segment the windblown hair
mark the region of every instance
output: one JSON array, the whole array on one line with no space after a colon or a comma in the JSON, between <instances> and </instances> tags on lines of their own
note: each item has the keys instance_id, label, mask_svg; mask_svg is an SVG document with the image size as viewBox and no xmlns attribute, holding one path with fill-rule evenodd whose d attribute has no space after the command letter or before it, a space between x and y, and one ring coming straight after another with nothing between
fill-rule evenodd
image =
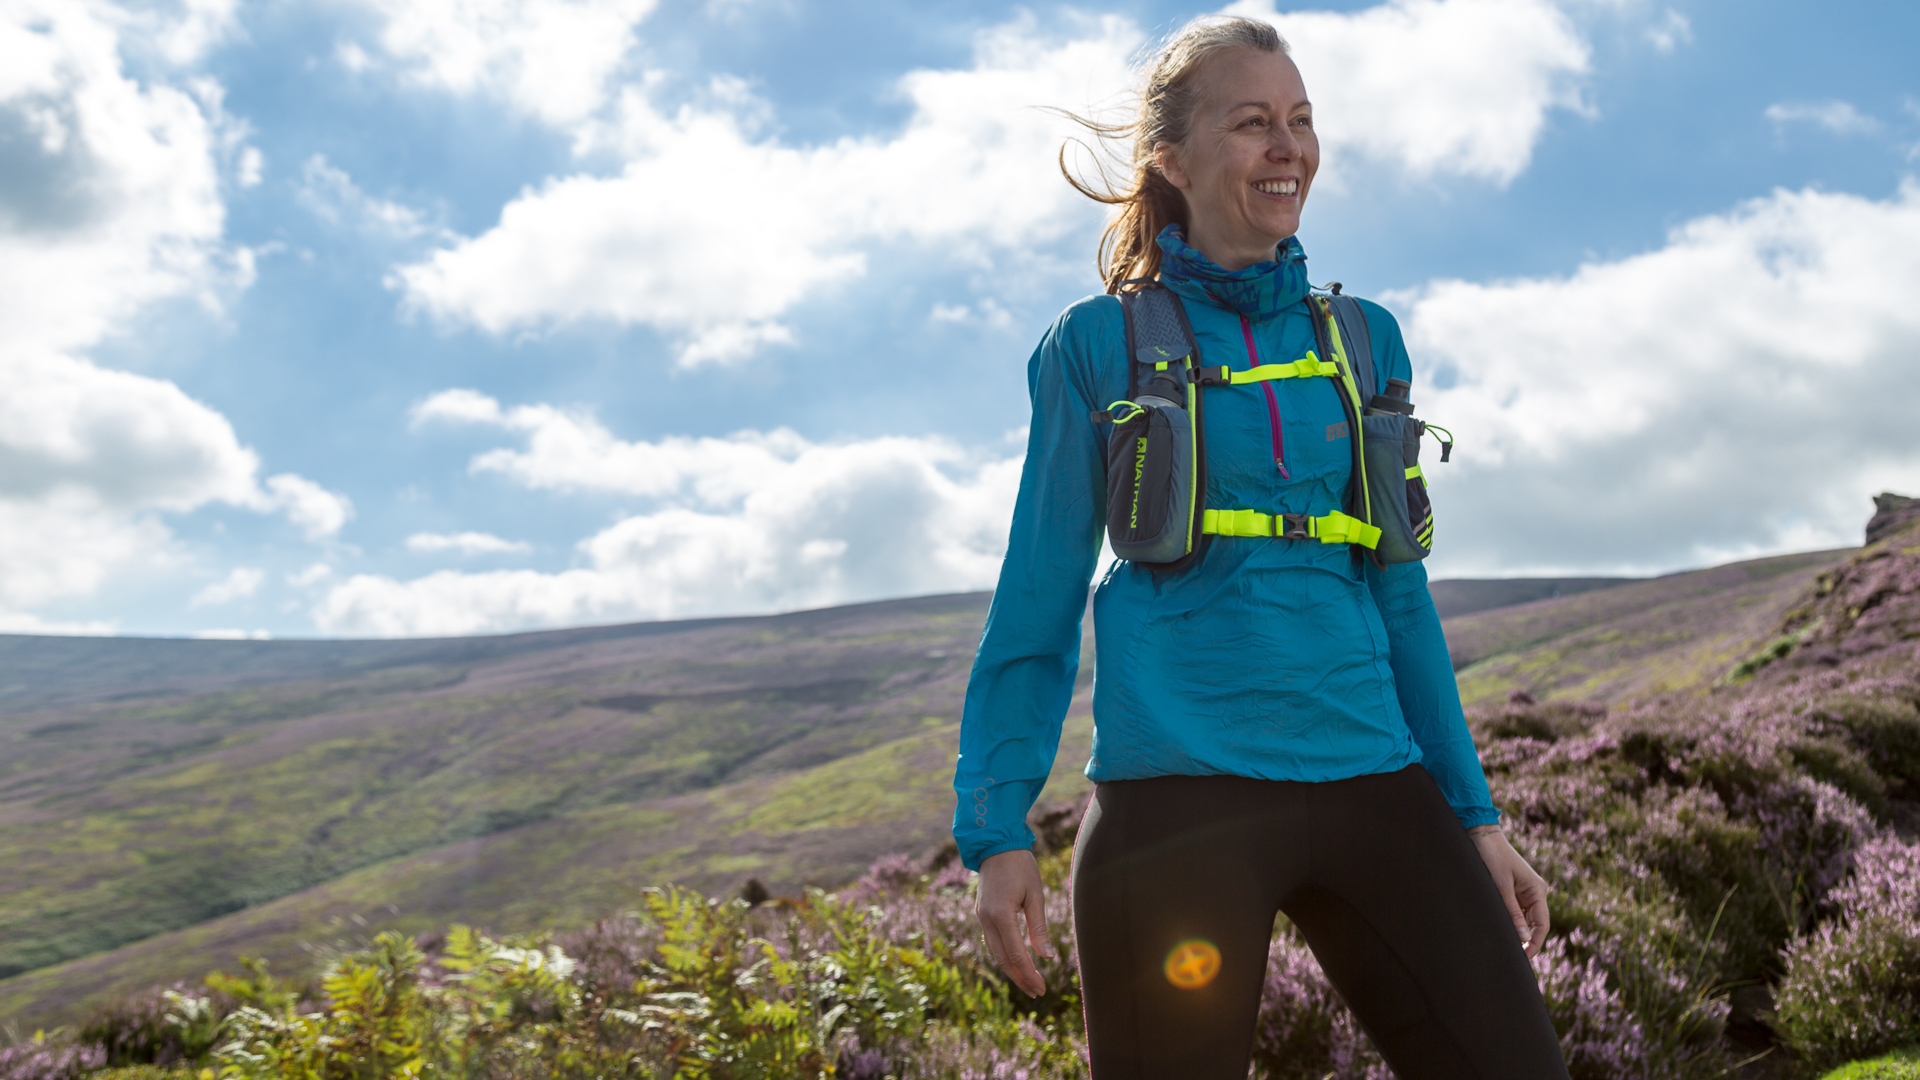
<instances>
[{"instance_id":1,"label":"windblown hair","mask_svg":"<svg viewBox=\"0 0 1920 1080\"><path fill-rule=\"evenodd\" d=\"M1185 196L1160 172L1153 149L1162 143L1184 148L1199 101L1198 75L1207 60L1231 49L1251 49L1268 53L1289 53L1288 42L1268 23L1237 17L1196 19L1172 35L1147 64L1140 84L1137 117L1128 123L1107 123L1070 113L1065 114L1105 143L1131 144L1131 174L1124 186L1117 187L1095 154L1097 182L1088 182L1075 175L1067 163L1067 145L1062 145L1058 165L1070 185L1089 198L1118 208L1102 236L1096 260L1107 292L1116 294L1127 280L1157 276L1162 255L1155 238L1170 223L1188 224Z\"/></svg>"}]
</instances>

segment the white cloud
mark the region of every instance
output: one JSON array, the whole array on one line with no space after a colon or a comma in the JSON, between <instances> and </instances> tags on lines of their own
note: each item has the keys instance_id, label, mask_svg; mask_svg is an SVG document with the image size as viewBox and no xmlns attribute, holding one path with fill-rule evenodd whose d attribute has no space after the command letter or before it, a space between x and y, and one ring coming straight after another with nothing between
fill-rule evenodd
<instances>
[{"instance_id":1,"label":"white cloud","mask_svg":"<svg viewBox=\"0 0 1920 1080\"><path fill-rule=\"evenodd\" d=\"M253 486L258 457L240 444L226 418L188 396L172 383L138 375L103 369L83 360L21 349L2 362L8 385L0 404L0 499L40 501L62 492L84 493L102 510L157 509L183 511L214 501L245 505L260 496Z\"/></svg>"},{"instance_id":2,"label":"white cloud","mask_svg":"<svg viewBox=\"0 0 1920 1080\"><path fill-rule=\"evenodd\" d=\"M287 576L286 580L288 584L302 588L316 584L332 575L333 571L332 567L324 562L316 562L302 570Z\"/></svg>"},{"instance_id":3,"label":"white cloud","mask_svg":"<svg viewBox=\"0 0 1920 1080\"><path fill-rule=\"evenodd\" d=\"M1851 103L1836 100L1816 103L1778 103L1768 107L1763 114L1777 125L1799 122L1813 123L1837 134L1872 134L1880 129L1879 121L1858 111Z\"/></svg>"},{"instance_id":4,"label":"white cloud","mask_svg":"<svg viewBox=\"0 0 1920 1080\"><path fill-rule=\"evenodd\" d=\"M255 187L262 183L265 164L263 155L257 148L249 146L242 150L236 172L236 183L243 188Z\"/></svg>"},{"instance_id":5,"label":"white cloud","mask_svg":"<svg viewBox=\"0 0 1920 1080\"><path fill-rule=\"evenodd\" d=\"M655 0L359 0L384 19L378 46L401 64L414 82L460 93L483 92L545 122L557 125L576 124L601 107L609 83L635 42L634 29L655 6ZM338 49L342 61L356 71L372 63L363 48L348 42Z\"/></svg>"},{"instance_id":6,"label":"white cloud","mask_svg":"<svg viewBox=\"0 0 1920 1080\"><path fill-rule=\"evenodd\" d=\"M1658 23L1646 30L1646 37L1659 53L1672 53L1679 45L1690 44L1693 38L1690 20L1683 14L1673 9L1667 9Z\"/></svg>"},{"instance_id":7,"label":"white cloud","mask_svg":"<svg viewBox=\"0 0 1920 1080\"><path fill-rule=\"evenodd\" d=\"M298 197L306 207L329 223L345 223L396 239L411 239L431 233L446 234L428 224L420 212L399 203L373 198L357 186L348 174L330 164L323 154L315 154L303 163Z\"/></svg>"},{"instance_id":8,"label":"white cloud","mask_svg":"<svg viewBox=\"0 0 1920 1080\"><path fill-rule=\"evenodd\" d=\"M1330 172L1337 176L1348 152L1399 165L1414 176L1458 175L1508 183L1525 170L1552 108L1581 109L1581 84L1589 69L1589 49L1571 20L1550 0L1397 0L1348 15L1329 12L1277 12L1271 0L1247 0L1224 10L1273 23L1289 41L1312 98Z\"/></svg>"},{"instance_id":9,"label":"white cloud","mask_svg":"<svg viewBox=\"0 0 1920 1080\"><path fill-rule=\"evenodd\" d=\"M105 636L114 634L117 628L115 624L109 621L72 622L68 621L48 621L28 613L14 612L0 612L0 633L16 634L47 635Z\"/></svg>"},{"instance_id":10,"label":"white cloud","mask_svg":"<svg viewBox=\"0 0 1920 1080\"><path fill-rule=\"evenodd\" d=\"M636 91L624 96L620 121L597 136L630 157L622 172L612 177L581 175L555 180L507 205L496 228L398 270L395 280L413 305L451 321L465 321L494 334L590 319L653 325L680 338L682 364L731 360L792 338L780 319L809 295L865 272L864 244L890 238L946 243L951 257L981 258L983 248L1037 245L1098 220L1097 210L1066 187L1054 171L1053 154L1068 125L1028 106L1058 102L1079 103L1115 87L1139 33L1119 19L1105 19L1085 38L1050 44L1012 28L982 38L973 70L911 73L899 85L915 109L903 133L892 139L849 139L819 147L794 147L753 136L754 103L743 101L736 85L715 96L717 108L661 115Z\"/></svg>"},{"instance_id":11,"label":"white cloud","mask_svg":"<svg viewBox=\"0 0 1920 1080\"><path fill-rule=\"evenodd\" d=\"M1432 465L1441 535L1436 568L1450 574L1509 574L1569 569L1663 570L1768 552L1858 543L1871 492L1920 490L1920 449L1910 403L1920 398L1920 309L1910 294L1920 275L1920 187L1910 183L1890 200L1786 190L1676 229L1663 248L1617 262L1589 264L1568 277L1493 283L1435 282L1409 297L1408 339L1419 370L1419 414L1449 426L1460 438L1453 465Z\"/></svg>"},{"instance_id":12,"label":"white cloud","mask_svg":"<svg viewBox=\"0 0 1920 1080\"><path fill-rule=\"evenodd\" d=\"M251 500L250 505L260 510L284 512L291 523L302 529L307 539L315 541L335 536L353 515L352 503L346 496L329 491L318 484L297 475L288 473L269 477L265 482L266 493Z\"/></svg>"},{"instance_id":13,"label":"white cloud","mask_svg":"<svg viewBox=\"0 0 1920 1080\"><path fill-rule=\"evenodd\" d=\"M98 495L69 485L33 498L0 498L0 620L13 618L17 612L63 598L90 594L100 586L111 569L145 559L166 559L167 530L149 517L126 514L121 507L103 505Z\"/></svg>"},{"instance_id":14,"label":"white cloud","mask_svg":"<svg viewBox=\"0 0 1920 1080\"><path fill-rule=\"evenodd\" d=\"M496 226L395 271L392 281L414 309L498 335L592 320L649 325L678 338L682 365L732 360L793 338L783 319L805 299L866 273L867 250L880 241L939 245L943 258L985 265L1011 251L1025 255L1096 227L1100 210L1062 183L1053 162L1062 140L1080 130L1037 105L1109 111L1128 85L1127 63L1145 39L1137 25L1118 17L1081 19L1065 37L1044 36L1029 17L981 34L969 69L912 71L897 83L910 115L899 134L797 147L762 133L771 110L735 80L717 80L702 104L661 112L643 87L627 87L610 119L580 126L581 145L619 154L626 163L615 175L580 174L551 180L506 205ZM1377 158L1419 177L1453 175L1507 182L1524 169L1552 108L1576 106L1588 51L1571 24L1548 0L1397 0L1352 15L1310 13L1276 16L1268 3L1233 9L1275 19L1291 37L1319 102L1331 158L1347 153Z\"/></svg>"},{"instance_id":15,"label":"white cloud","mask_svg":"<svg viewBox=\"0 0 1920 1080\"><path fill-rule=\"evenodd\" d=\"M271 640L273 636L268 630L260 629L250 631L236 628L216 628L196 631L189 635L192 639L207 640Z\"/></svg>"},{"instance_id":16,"label":"white cloud","mask_svg":"<svg viewBox=\"0 0 1920 1080\"><path fill-rule=\"evenodd\" d=\"M180 0L174 13L139 12L136 22L170 62L177 65L187 65L202 59L212 48L228 40L238 28L236 16L239 0Z\"/></svg>"},{"instance_id":17,"label":"white cloud","mask_svg":"<svg viewBox=\"0 0 1920 1080\"><path fill-rule=\"evenodd\" d=\"M992 298L987 296L974 305L935 303L929 313L930 320L936 323L960 325L977 325L996 330L1005 330L1011 328L1013 321L1012 313Z\"/></svg>"},{"instance_id":18,"label":"white cloud","mask_svg":"<svg viewBox=\"0 0 1920 1080\"><path fill-rule=\"evenodd\" d=\"M455 534L416 533L408 537L405 543L408 550L421 553L438 553L451 551L466 555L482 554L525 553L532 551L532 545L522 541L511 541L486 533L468 531Z\"/></svg>"},{"instance_id":19,"label":"white cloud","mask_svg":"<svg viewBox=\"0 0 1920 1080\"><path fill-rule=\"evenodd\" d=\"M894 596L990 587L998 571L1020 465L1019 456L982 456L940 439L898 437L833 444L812 443L791 432L745 432L723 439L666 438L654 443L621 441L583 414L540 404L507 409L469 390L436 395L415 412L419 421L466 420L520 433L523 447L493 449L474 458L473 468L546 490L613 492L656 499L659 508L623 519L578 545L586 565L555 573L522 570L473 573L442 571L408 581L360 574L332 588L313 614L323 632L386 636L464 633L628 619L801 608Z\"/></svg>"},{"instance_id":20,"label":"white cloud","mask_svg":"<svg viewBox=\"0 0 1920 1080\"><path fill-rule=\"evenodd\" d=\"M253 568L239 567L234 569L224 578L202 588L189 601L189 607L216 606L253 596L265 579L264 571Z\"/></svg>"},{"instance_id":21,"label":"white cloud","mask_svg":"<svg viewBox=\"0 0 1920 1080\"><path fill-rule=\"evenodd\" d=\"M12 350L47 351L89 347L136 310L155 299L210 289L219 277L224 211L214 159L219 136L196 96L162 82L137 83L123 74L111 12L86 5L29 0L0 17L0 134L4 134L8 166L0 183L0 320Z\"/></svg>"},{"instance_id":22,"label":"white cloud","mask_svg":"<svg viewBox=\"0 0 1920 1080\"><path fill-rule=\"evenodd\" d=\"M242 445L226 418L162 379L102 368L84 355L158 300L196 296L211 306L248 280L250 259L223 246L222 161L243 159L245 127L223 112L217 84L192 77L175 86L165 64L197 58L231 30L232 5L224 0L189 0L171 14L41 0L17 0L0 13L0 381L0 533L0 610L91 594L118 568L162 568L175 558L169 531L154 515L221 503L266 512L282 508L311 531L318 521L310 482L288 475L259 486L257 454ZM123 53L142 55L150 73L138 82L124 71Z\"/></svg>"}]
</instances>

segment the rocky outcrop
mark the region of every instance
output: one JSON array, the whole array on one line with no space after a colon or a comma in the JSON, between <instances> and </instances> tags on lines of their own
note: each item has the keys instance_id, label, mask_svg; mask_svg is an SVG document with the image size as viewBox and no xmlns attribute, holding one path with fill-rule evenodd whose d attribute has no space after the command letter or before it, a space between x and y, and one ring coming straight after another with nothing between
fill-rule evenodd
<instances>
[{"instance_id":1,"label":"rocky outcrop","mask_svg":"<svg viewBox=\"0 0 1920 1080\"><path fill-rule=\"evenodd\" d=\"M1876 512L1866 527L1865 543L1871 545L1902 530L1908 525L1920 520L1920 499L1889 493L1883 493L1874 497Z\"/></svg>"},{"instance_id":2,"label":"rocky outcrop","mask_svg":"<svg viewBox=\"0 0 1920 1080\"><path fill-rule=\"evenodd\" d=\"M1920 644L1920 500L1884 493L1875 499L1879 510L1868 530L1868 545L1837 568L1819 575L1807 602L1786 617L1779 637L1742 665L1754 670L1771 665L1775 676L1806 667L1831 667L1880 655L1897 664L1911 663Z\"/></svg>"}]
</instances>

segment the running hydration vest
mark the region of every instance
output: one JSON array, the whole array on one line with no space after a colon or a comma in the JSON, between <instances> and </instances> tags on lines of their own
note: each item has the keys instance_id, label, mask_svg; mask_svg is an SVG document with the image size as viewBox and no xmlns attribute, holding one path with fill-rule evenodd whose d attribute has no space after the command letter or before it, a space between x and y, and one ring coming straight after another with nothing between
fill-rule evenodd
<instances>
[{"instance_id":1,"label":"running hydration vest","mask_svg":"<svg viewBox=\"0 0 1920 1080\"><path fill-rule=\"evenodd\" d=\"M1434 518L1418 458L1419 439L1430 427L1440 434L1443 463L1451 456L1451 433L1413 418L1406 384L1396 378L1380 389L1363 308L1335 283L1328 294L1307 297L1317 348L1293 363L1260 365L1244 371L1200 365L1196 341L1180 299L1155 280L1128 282L1139 288L1121 292L1128 360L1128 397L1092 414L1093 421L1112 424L1107 453L1108 539L1115 556L1167 572L1183 570L1202 555L1212 536L1267 537L1349 544L1379 565L1415 561L1431 553ZM1203 389L1295 378L1332 379L1353 432L1351 477L1342 510L1315 517L1246 508L1208 508Z\"/></svg>"}]
</instances>

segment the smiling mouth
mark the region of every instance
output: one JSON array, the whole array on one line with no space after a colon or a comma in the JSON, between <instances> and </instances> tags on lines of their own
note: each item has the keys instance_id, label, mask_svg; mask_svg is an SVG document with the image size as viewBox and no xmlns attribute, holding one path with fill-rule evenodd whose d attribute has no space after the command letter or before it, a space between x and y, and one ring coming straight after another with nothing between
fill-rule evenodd
<instances>
[{"instance_id":1,"label":"smiling mouth","mask_svg":"<svg viewBox=\"0 0 1920 1080\"><path fill-rule=\"evenodd\" d=\"M1253 186L1262 193L1281 196L1296 195L1299 189L1299 181L1295 179L1284 179L1254 182Z\"/></svg>"}]
</instances>

